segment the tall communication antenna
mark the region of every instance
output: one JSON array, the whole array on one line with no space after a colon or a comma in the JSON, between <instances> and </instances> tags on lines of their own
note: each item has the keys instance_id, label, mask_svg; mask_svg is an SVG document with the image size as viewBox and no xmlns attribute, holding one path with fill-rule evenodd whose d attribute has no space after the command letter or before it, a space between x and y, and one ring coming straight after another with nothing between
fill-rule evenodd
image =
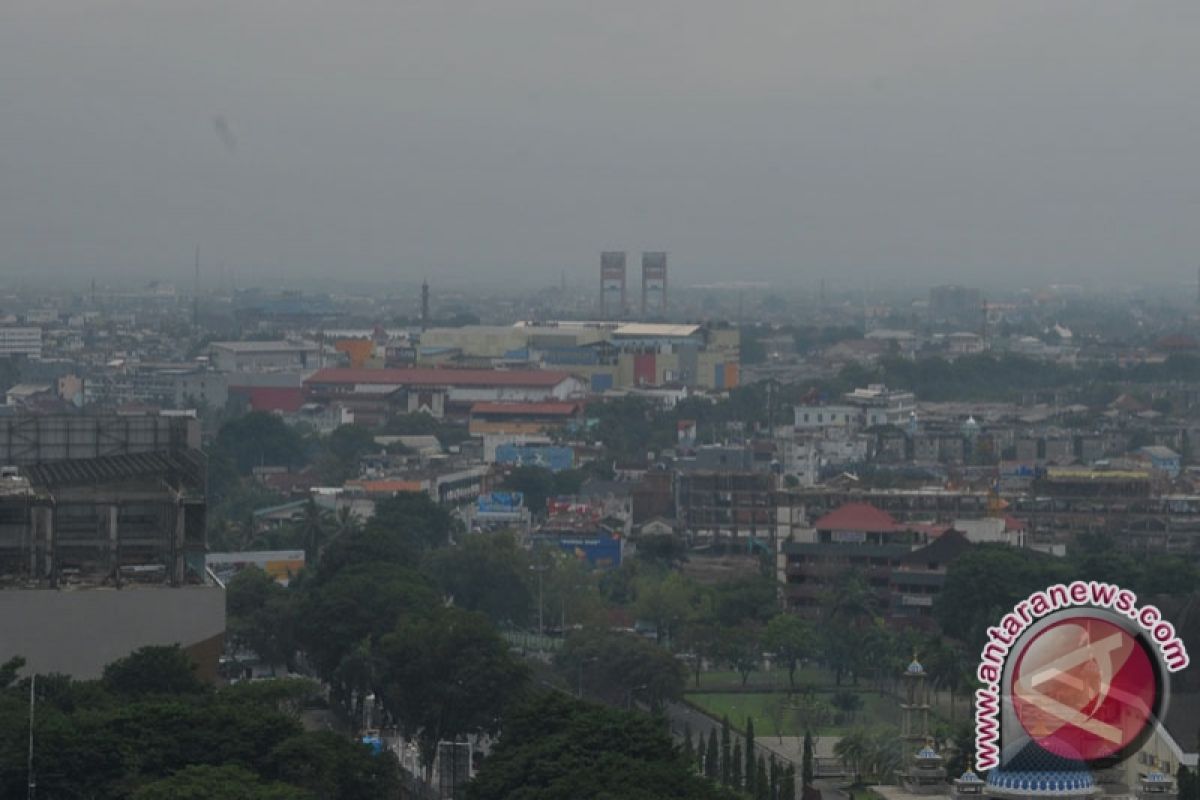
<instances>
[{"instance_id":1,"label":"tall communication antenna","mask_svg":"<svg viewBox=\"0 0 1200 800\"><path fill-rule=\"evenodd\" d=\"M421 325L423 329L429 327L430 317L430 304L429 285L427 279L423 281L421 291Z\"/></svg>"}]
</instances>

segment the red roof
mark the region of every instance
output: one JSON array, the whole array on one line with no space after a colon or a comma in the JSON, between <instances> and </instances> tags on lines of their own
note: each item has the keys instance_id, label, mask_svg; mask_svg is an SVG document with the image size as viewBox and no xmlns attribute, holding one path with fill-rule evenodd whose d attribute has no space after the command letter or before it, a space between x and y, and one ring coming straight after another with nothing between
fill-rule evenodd
<instances>
[{"instance_id":1,"label":"red roof","mask_svg":"<svg viewBox=\"0 0 1200 800\"><path fill-rule=\"evenodd\" d=\"M891 515L866 503L848 503L821 517L812 526L818 530L841 531L856 531L870 533L884 533L898 531L900 527Z\"/></svg>"},{"instance_id":2,"label":"red roof","mask_svg":"<svg viewBox=\"0 0 1200 800\"><path fill-rule=\"evenodd\" d=\"M231 387L231 391L245 395L251 408L256 411L277 411L291 413L297 412L304 403L303 392L300 387L245 387L235 388Z\"/></svg>"},{"instance_id":3,"label":"red roof","mask_svg":"<svg viewBox=\"0 0 1200 800\"><path fill-rule=\"evenodd\" d=\"M564 402L542 402L520 403L490 402L480 402L474 404L471 409L471 414L509 415L571 416L578 412L580 407L578 403Z\"/></svg>"},{"instance_id":4,"label":"red roof","mask_svg":"<svg viewBox=\"0 0 1200 800\"><path fill-rule=\"evenodd\" d=\"M451 369L414 368L408 369L373 369L327 368L318 371L305 380L306 387L317 384L358 384L408 386L496 386L555 387L571 376L567 372L535 370Z\"/></svg>"},{"instance_id":5,"label":"red roof","mask_svg":"<svg viewBox=\"0 0 1200 800\"><path fill-rule=\"evenodd\" d=\"M1028 526L1022 521L1010 515L1005 515L1004 518L1006 532L1011 531L1024 531Z\"/></svg>"}]
</instances>

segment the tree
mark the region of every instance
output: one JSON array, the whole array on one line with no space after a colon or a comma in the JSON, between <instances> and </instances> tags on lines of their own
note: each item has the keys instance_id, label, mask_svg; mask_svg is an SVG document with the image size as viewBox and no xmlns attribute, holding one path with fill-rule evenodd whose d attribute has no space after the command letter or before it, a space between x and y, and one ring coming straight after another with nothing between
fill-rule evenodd
<instances>
[{"instance_id":1,"label":"tree","mask_svg":"<svg viewBox=\"0 0 1200 800\"><path fill-rule=\"evenodd\" d=\"M527 678L526 668L512 659L505 643L482 615L453 608L443 608L419 617L402 620L394 632L380 640L379 651L382 660L380 682L384 708L397 719L406 735L417 739L425 765L431 766L438 742L473 733L494 733L498 730L502 711L522 690Z\"/></svg>"},{"instance_id":2,"label":"tree","mask_svg":"<svg viewBox=\"0 0 1200 800\"><path fill-rule=\"evenodd\" d=\"M755 790L755 781L757 777L755 769L755 758L756 752L754 727L752 718L747 716L745 734L745 787L748 794L754 794Z\"/></svg>"},{"instance_id":3,"label":"tree","mask_svg":"<svg viewBox=\"0 0 1200 800\"><path fill-rule=\"evenodd\" d=\"M377 503L374 516L364 526L366 530L389 533L398 536L407 547L418 553L445 546L449 541L454 528L454 521L449 511L437 503L425 492L401 492Z\"/></svg>"},{"instance_id":4,"label":"tree","mask_svg":"<svg viewBox=\"0 0 1200 800\"><path fill-rule=\"evenodd\" d=\"M1200 784L1195 773L1184 765L1180 765L1177 774L1177 780L1178 800L1200 800Z\"/></svg>"},{"instance_id":5,"label":"tree","mask_svg":"<svg viewBox=\"0 0 1200 800\"><path fill-rule=\"evenodd\" d=\"M826 597L821 621L823 642L827 658L835 672L835 685L840 686L845 673L850 672L857 676L857 668L862 656L853 632L862 630L874 624L877 599L863 577L857 571L848 571L839 577L834 588Z\"/></svg>"},{"instance_id":6,"label":"tree","mask_svg":"<svg viewBox=\"0 0 1200 800\"><path fill-rule=\"evenodd\" d=\"M971 548L949 566L944 587L935 600L934 613L945 634L966 643L973 650L983 645L986 628L992 625L1017 602L1037 590L1070 578L1069 565L1051 557L1030 550L1013 548L1003 545L983 544Z\"/></svg>"},{"instance_id":7,"label":"tree","mask_svg":"<svg viewBox=\"0 0 1200 800\"><path fill-rule=\"evenodd\" d=\"M321 698L323 689L319 682L306 678L290 677L266 680L242 681L220 689L217 698L219 702L237 705L251 705L286 714L293 718L299 718L306 705Z\"/></svg>"},{"instance_id":8,"label":"tree","mask_svg":"<svg viewBox=\"0 0 1200 800\"><path fill-rule=\"evenodd\" d=\"M802 760L802 786L807 787L812 785L815 775L815 745L810 731L806 730L803 741Z\"/></svg>"},{"instance_id":9,"label":"tree","mask_svg":"<svg viewBox=\"0 0 1200 800\"><path fill-rule=\"evenodd\" d=\"M127 657L117 660L104 668L102 680L107 688L114 693L129 696L136 696L160 694L198 694L207 690L195 675L195 662L177 645L165 646L148 646L140 648Z\"/></svg>"},{"instance_id":10,"label":"tree","mask_svg":"<svg viewBox=\"0 0 1200 800\"><path fill-rule=\"evenodd\" d=\"M636 580L637 599L634 604L634 612L638 619L654 624L656 639L661 642L669 641L672 633L677 631L688 617L693 607L694 588L680 573L670 573L663 577L647 576Z\"/></svg>"},{"instance_id":11,"label":"tree","mask_svg":"<svg viewBox=\"0 0 1200 800\"><path fill-rule=\"evenodd\" d=\"M730 767L730 785L735 788L743 788L743 773L744 761L741 741L734 741Z\"/></svg>"},{"instance_id":12,"label":"tree","mask_svg":"<svg viewBox=\"0 0 1200 800\"><path fill-rule=\"evenodd\" d=\"M316 800L317 796L303 789L278 782L263 782L254 772L235 765L212 766L206 765L193 765L184 767L174 774L143 786L132 795L133 800Z\"/></svg>"},{"instance_id":13,"label":"tree","mask_svg":"<svg viewBox=\"0 0 1200 800\"><path fill-rule=\"evenodd\" d=\"M756 800L770 800L769 793L771 788L769 783L765 758L760 754L757 759L754 772L753 791L753 795ZM751 788L748 781L747 790Z\"/></svg>"},{"instance_id":14,"label":"tree","mask_svg":"<svg viewBox=\"0 0 1200 800\"><path fill-rule=\"evenodd\" d=\"M704 773L706 777L713 781L721 781L722 777L720 765L720 753L718 748L717 733L716 726L710 729L705 753L704 768Z\"/></svg>"},{"instance_id":15,"label":"tree","mask_svg":"<svg viewBox=\"0 0 1200 800\"><path fill-rule=\"evenodd\" d=\"M636 541L638 559L658 570L665 571L677 568L687 560L687 543L682 537L674 533L663 533L659 534L645 534L638 537Z\"/></svg>"},{"instance_id":16,"label":"tree","mask_svg":"<svg viewBox=\"0 0 1200 800\"><path fill-rule=\"evenodd\" d=\"M683 752L689 763L695 759L695 748L690 724L685 723Z\"/></svg>"},{"instance_id":17,"label":"tree","mask_svg":"<svg viewBox=\"0 0 1200 800\"><path fill-rule=\"evenodd\" d=\"M249 474L254 467L267 465L292 466L301 462L305 449L301 436L278 416L267 412L255 411L221 425L212 448L223 456L227 454L232 460L240 474Z\"/></svg>"},{"instance_id":18,"label":"tree","mask_svg":"<svg viewBox=\"0 0 1200 800\"><path fill-rule=\"evenodd\" d=\"M764 625L776 615L778 606L777 587L773 580L762 576L754 576L741 578L720 584L711 590L713 618L717 624L726 627L732 627L746 625L757 626Z\"/></svg>"},{"instance_id":19,"label":"tree","mask_svg":"<svg viewBox=\"0 0 1200 800\"><path fill-rule=\"evenodd\" d=\"M723 652L724 660L740 675L742 686L747 685L749 674L759 668L761 661L761 644L757 630L743 626L723 630L720 639L723 645Z\"/></svg>"},{"instance_id":20,"label":"tree","mask_svg":"<svg viewBox=\"0 0 1200 800\"><path fill-rule=\"evenodd\" d=\"M720 657L722 652L721 631L712 624L701 620L692 620L687 623L680 638L680 643L684 649L690 652L695 684L699 688L701 675L705 659L714 660Z\"/></svg>"},{"instance_id":21,"label":"tree","mask_svg":"<svg viewBox=\"0 0 1200 800\"><path fill-rule=\"evenodd\" d=\"M779 793L779 800L796 800L796 781L795 768L793 764L788 764L784 771Z\"/></svg>"},{"instance_id":22,"label":"tree","mask_svg":"<svg viewBox=\"0 0 1200 800\"><path fill-rule=\"evenodd\" d=\"M723 716L721 726L721 780L722 784L728 786L732 785L732 768L733 762L731 746L732 745L731 734L731 726L727 716Z\"/></svg>"},{"instance_id":23,"label":"tree","mask_svg":"<svg viewBox=\"0 0 1200 800\"><path fill-rule=\"evenodd\" d=\"M547 500L557 494L554 473L545 467L529 466L521 466L513 469L503 481L503 488L508 491L523 492L526 506L535 514L543 514L547 508Z\"/></svg>"},{"instance_id":24,"label":"tree","mask_svg":"<svg viewBox=\"0 0 1200 800\"><path fill-rule=\"evenodd\" d=\"M527 585L528 557L510 534L498 534L494 536L470 536L461 546L433 551L428 558L425 571L454 604L467 610L481 612L497 623L524 624L528 620L532 603L530 591Z\"/></svg>"},{"instance_id":25,"label":"tree","mask_svg":"<svg viewBox=\"0 0 1200 800\"><path fill-rule=\"evenodd\" d=\"M643 715L583 703L557 693L543 693L528 700L506 717L504 733L467 789L467 800L508 800L517 796L525 800L559 800L563 798L629 798L639 800L664 800L684 797L699 800L733 800L733 796L693 770L693 765L685 760L659 721Z\"/></svg>"},{"instance_id":26,"label":"tree","mask_svg":"<svg viewBox=\"0 0 1200 800\"><path fill-rule=\"evenodd\" d=\"M834 753L841 761L854 774L854 783L858 784L862 782L861 774L868 754L869 746L866 734L862 729L855 729L844 735L834 746Z\"/></svg>"},{"instance_id":27,"label":"tree","mask_svg":"<svg viewBox=\"0 0 1200 800\"><path fill-rule=\"evenodd\" d=\"M648 700L652 708L658 709L667 701L681 698L686 679L685 666L666 650L638 636L620 631L585 629L570 633L555 660L555 665L565 679L572 682L583 668L587 669L589 693L614 704L625 703L634 692Z\"/></svg>"},{"instance_id":28,"label":"tree","mask_svg":"<svg viewBox=\"0 0 1200 800\"><path fill-rule=\"evenodd\" d=\"M316 459L317 470L327 485L342 485L346 480L358 476L358 463L363 456L382 449L375 442L373 433L365 426L354 424L346 424L338 427L321 441L321 450Z\"/></svg>"},{"instance_id":29,"label":"tree","mask_svg":"<svg viewBox=\"0 0 1200 800\"><path fill-rule=\"evenodd\" d=\"M8 688L17 678L21 669L25 666L26 660L20 656L15 656L0 665L0 690Z\"/></svg>"},{"instance_id":30,"label":"tree","mask_svg":"<svg viewBox=\"0 0 1200 800\"><path fill-rule=\"evenodd\" d=\"M314 496L310 494L305 504L301 523L305 555L305 564L317 565L325 542L325 511L318 506Z\"/></svg>"},{"instance_id":31,"label":"tree","mask_svg":"<svg viewBox=\"0 0 1200 800\"><path fill-rule=\"evenodd\" d=\"M784 612L771 619L766 628L762 645L787 666L790 691L795 692L795 675L801 659L811 652L813 635L809 624L796 615Z\"/></svg>"},{"instance_id":32,"label":"tree","mask_svg":"<svg viewBox=\"0 0 1200 800\"><path fill-rule=\"evenodd\" d=\"M344 657L356 650L364 639L373 643L393 630L401 614L426 614L438 606L438 594L425 577L409 568L386 562L356 564L339 571L326 580L317 580L301 582L298 618L304 621L298 628L298 639L318 675L327 680L333 680L338 667Z\"/></svg>"},{"instance_id":33,"label":"tree","mask_svg":"<svg viewBox=\"0 0 1200 800\"><path fill-rule=\"evenodd\" d=\"M248 648L273 669L277 664L292 668L296 649L294 596L261 569L252 566L238 572L226 586L227 634L235 650L240 647Z\"/></svg>"},{"instance_id":34,"label":"tree","mask_svg":"<svg viewBox=\"0 0 1200 800\"><path fill-rule=\"evenodd\" d=\"M390 751L376 754L368 747L331 731L322 731L301 734L288 739L272 750L268 758L267 772L278 780L300 787L318 798L337 798L341 800L370 800L399 796L400 789L399 762Z\"/></svg>"},{"instance_id":35,"label":"tree","mask_svg":"<svg viewBox=\"0 0 1200 800\"><path fill-rule=\"evenodd\" d=\"M856 712L862 708L863 702L861 695L855 691L845 690L840 690L833 693L832 698L833 705L839 710L842 722L847 722L852 720Z\"/></svg>"}]
</instances>

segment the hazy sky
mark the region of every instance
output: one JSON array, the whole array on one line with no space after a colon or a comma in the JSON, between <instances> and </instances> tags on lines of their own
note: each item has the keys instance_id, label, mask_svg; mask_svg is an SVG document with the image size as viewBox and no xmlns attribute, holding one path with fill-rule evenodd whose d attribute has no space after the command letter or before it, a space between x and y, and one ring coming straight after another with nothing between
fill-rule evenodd
<instances>
[{"instance_id":1,"label":"hazy sky","mask_svg":"<svg viewBox=\"0 0 1200 800\"><path fill-rule=\"evenodd\" d=\"M1110 0L781 1L657 0L235 0L3 0L0 4L0 276L91 270L187 277L196 243L213 274L224 261L243 284L315 274L462 280L510 271L521 280L594 280L600 249L668 249L675 284L738 278L788 282L898 280L1016 281L1110 279L1126 273L1149 280L1193 281L1200 253L1200 2Z\"/></svg>"}]
</instances>

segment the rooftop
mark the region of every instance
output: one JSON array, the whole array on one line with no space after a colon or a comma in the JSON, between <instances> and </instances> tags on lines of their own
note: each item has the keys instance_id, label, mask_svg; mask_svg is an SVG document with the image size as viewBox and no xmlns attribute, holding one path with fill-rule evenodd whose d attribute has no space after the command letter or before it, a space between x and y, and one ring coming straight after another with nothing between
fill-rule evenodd
<instances>
[{"instance_id":1,"label":"rooftop","mask_svg":"<svg viewBox=\"0 0 1200 800\"><path fill-rule=\"evenodd\" d=\"M823 516L813 523L813 527L818 530L841 531L859 531L869 533L886 533L900 530L896 520L888 513L866 503L847 503Z\"/></svg>"},{"instance_id":2,"label":"rooftop","mask_svg":"<svg viewBox=\"0 0 1200 800\"><path fill-rule=\"evenodd\" d=\"M691 324L639 323L626 323L617 327L612 335L619 337L673 337L684 338L692 336L701 329L701 325Z\"/></svg>"},{"instance_id":3,"label":"rooftop","mask_svg":"<svg viewBox=\"0 0 1200 800\"><path fill-rule=\"evenodd\" d=\"M296 352L317 350L318 344L308 341L293 341L279 340L277 341L234 341L214 342L210 343L210 348L218 348L240 353L275 352Z\"/></svg>"},{"instance_id":4,"label":"rooftop","mask_svg":"<svg viewBox=\"0 0 1200 800\"><path fill-rule=\"evenodd\" d=\"M568 372L541 370L512 370L433 368L377 369L324 368L305 379L305 385L322 384L354 384L408 386L501 386L554 387L571 377Z\"/></svg>"},{"instance_id":5,"label":"rooftop","mask_svg":"<svg viewBox=\"0 0 1200 800\"><path fill-rule=\"evenodd\" d=\"M564 402L551 402L529 403L482 402L472 405L471 414L499 415L508 415L571 416L578 412L580 407L580 403Z\"/></svg>"}]
</instances>

